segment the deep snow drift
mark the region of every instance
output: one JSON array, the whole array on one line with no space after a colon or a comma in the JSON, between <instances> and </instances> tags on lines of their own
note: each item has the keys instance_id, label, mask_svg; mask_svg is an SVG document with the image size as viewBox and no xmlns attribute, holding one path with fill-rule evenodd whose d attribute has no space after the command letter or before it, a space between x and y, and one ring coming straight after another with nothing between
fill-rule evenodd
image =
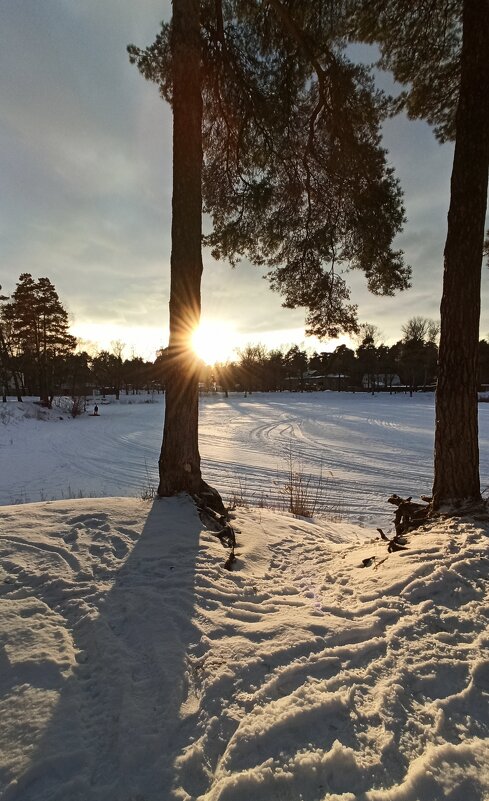
<instances>
[{"instance_id":1,"label":"deep snow drift","mask_svg":"<svg viewBox=\"0 0 489 801\"><path fill-rule=\"evenodd\" d=\"M489 686L488 519L443 519L408 536L407 550L389 554L374 526L391 531L392 509L384 501L392 490L404 494L426 491L431 483L432 397L319 395L292 395L202 400L204 472L219 487L261 501L269 491L280 501L285 473L282 461L291 450L307 470L317 471L320 462L333 473L327 488L334 517L309 521L265 508L238 508L235 514L238 559L231 573L223 568L227 552L201 522L192 503L184 497L151 502L133 498L66 498L69 494L123 491L137 495L146 483L160 444L162 404L103 405L100 418L69 419L56 412L39 421L34 407L5 404L0 415L0 491L3 504L18 498L23 504L0 506L0 798L4 801L442 801L487 801L489 797ZM488 476L486 449L489 406L481 407L482 475ZM27 501L64 496L65 500L31 503Z\"/></svg>"}]
</instances>

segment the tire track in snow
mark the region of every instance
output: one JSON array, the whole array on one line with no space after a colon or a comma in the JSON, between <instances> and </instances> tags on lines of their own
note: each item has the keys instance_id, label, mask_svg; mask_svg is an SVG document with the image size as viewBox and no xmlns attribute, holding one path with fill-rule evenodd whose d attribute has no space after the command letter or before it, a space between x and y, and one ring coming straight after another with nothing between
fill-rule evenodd
<instances>
[{"instance_id":1,"label":"tire track in snow","mask_svg":"<svg viewBox=\"0 0 489 801\"><path fill-rule=\"evenodd\" d=\"M208 397L200 401L200 448L205 477L227 498L236 497L256 505L269 499L280 509L284 504L283 488L287 480L285 462L289 453L306 475L318 476L322 468L326 484L321 502L323 509L364 520L377 521L387 514L385 500L392 492L416 495L430 491L432 480L434 399L427 395L390 397L326 392L308 393L257 394L248 399L233 395L228 399ZM163 404L113 405L103 406L100 418L84 418L56 423L45 423L31 420L15 426L12 471L1 478L0 501L5 504L68 497L115 495L139 495L144 489L158 486L157 467L164 411ZM489 406L481 404L479 412L482 487L489 485Z\"/></svg>"}]
</instances>

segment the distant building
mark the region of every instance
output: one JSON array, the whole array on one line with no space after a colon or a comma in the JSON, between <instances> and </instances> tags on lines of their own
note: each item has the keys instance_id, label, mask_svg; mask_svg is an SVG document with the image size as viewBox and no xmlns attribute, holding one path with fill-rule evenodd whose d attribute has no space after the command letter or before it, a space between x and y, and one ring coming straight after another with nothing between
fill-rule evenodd
<instances>
[{"instance_id":1,"label":"distant building","mask_svg":"<svg viewBox=\"0 0 489 801\"><path fill-rule=\"evenodd\" d=\"M342 374L333 374L321 375L315 370L304 371L303 376L290 376L285 379L285 383L288 388L294 390L299 390L301 389L309 391L320 390L343 390L348 388L349 382L349 376Z\"/></svg>"},{"instance_id":2,"label":"distant building","mask_svg":"<svg viewBox=\"0 0 489 801\"><path fill-rule=\"evenodd\" d=\"M401 386L401 382L400 377L396 374L364 374L362 380L362 386L364 389L377 390L387 389Z\"/></svg>"}]
</instances>

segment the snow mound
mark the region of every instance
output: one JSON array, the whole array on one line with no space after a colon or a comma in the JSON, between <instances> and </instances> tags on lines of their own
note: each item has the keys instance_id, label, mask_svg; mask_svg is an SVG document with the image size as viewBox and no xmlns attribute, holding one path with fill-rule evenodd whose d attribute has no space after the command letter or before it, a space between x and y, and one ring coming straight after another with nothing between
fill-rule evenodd
<instances>
[{"instance_id":1,"label":"snow mound","mask_svg":"<svg viewBox=\"0 0 489 801\"><path fill-rule=\"evenodd\" d=\"M7 426L18 423L24 420L55 421L62 419L71 414L72 401L68 398L57 399L56 404L51 409L40 405L39 401L25 400L21 402L15 401L11 401L0 405L0 424Z\"/></svg>"},{"instance_id":2,"label":"snow mound","mask_svg":"<svg viewBox=\"0 0 489 801\"><path fill-rule=\"evenodd\" d=\"M0 513L0 795L4 801L252 801L435 801L439 799L478 801L489 798L489 730L488 531L484 521L444 520L409 537L408 550L390 554L376 532L347 523L314 523L265 510L240 510L234 516L238 542L236 570L223 569L227 553L200 521L190 500L182 497L149 503L134 499L87 499L2 507Z\"/></svg>"}]
</instances>

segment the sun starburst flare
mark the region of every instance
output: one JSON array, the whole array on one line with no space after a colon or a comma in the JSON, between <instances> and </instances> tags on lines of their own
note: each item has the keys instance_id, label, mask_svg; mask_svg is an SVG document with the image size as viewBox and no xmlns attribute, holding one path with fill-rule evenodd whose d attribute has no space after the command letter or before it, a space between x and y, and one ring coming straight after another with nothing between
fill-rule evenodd
<instances>
[{"instance_id":1,"label":"sun starburst flare","mask_svg":"<svg viewBox=\"0 0 489 801\"><path fill-rule=\"evenodd\" d=\"M192 335L192 347L199 358L207 364L210 365L220 362L225 362L229 360L233 357L237 344L235 331L231 325L217 321L202 321L199 326Z\"/></svg>"}]
</instances>

